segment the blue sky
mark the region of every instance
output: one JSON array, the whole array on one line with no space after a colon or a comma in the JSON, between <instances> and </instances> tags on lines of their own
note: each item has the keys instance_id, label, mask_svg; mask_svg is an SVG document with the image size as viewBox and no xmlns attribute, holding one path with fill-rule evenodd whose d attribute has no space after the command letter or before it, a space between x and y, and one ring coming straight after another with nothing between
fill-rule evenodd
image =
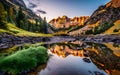
<instances>
[{"instance_id":1,"label":"blue sky","mask_svg":"<svg viewBox=\"0 0 120 75\"><path fill-rule=\"evenodd\" d=\"M72 18L72 17L79 16L89 16L101 5L103 5L110 1L111 0L24 0L28 8L30 8L30 6L31 4L36 5L35 7L31 8L32 10L38 14L39 14L43 17L45 16L47 19L49 21L54 18L58 18L56 17L65 15ZM42 10L46 11L46 14L38 13L37 10Z\"/></svg>"}]
</instances>

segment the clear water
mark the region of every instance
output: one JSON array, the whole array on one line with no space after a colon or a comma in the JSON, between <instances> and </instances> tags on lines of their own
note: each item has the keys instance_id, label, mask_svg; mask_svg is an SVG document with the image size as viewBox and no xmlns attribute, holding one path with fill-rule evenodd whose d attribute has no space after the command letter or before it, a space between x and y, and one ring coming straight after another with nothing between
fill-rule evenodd
<instances>
[{"instance_id":1,"label":"clear water","mask_svg":"<svg viewBox=\"0 0 120 75\"><path fill-rule=\"evenodd\" d=\"M27 74L28 75L120 75L120 46L119 44L103 43L102 44L96 43L88 43L77 41L73 41L69 42L65 42L55 43L51 43L43 45L44 46L48 48L48 52L50 57L47 63L39 66L33 71ZM9 52L11 53L15 48L15 51L17 47L12 47L14 48L10 49L1 50L0 55L2 54L7 55L5 54ZM18 48L22 48L20 47L18 47Z\"/></svg>"},{"instance_id":2,"label":"clear water","mask_svg":"<svg viewBox=\"0 0 120 75\"><path fill-rule=\"evenodd\" d=\"M111 44L107 43L102 44L90 43L85 43L78 41L74 41L76 42L68 42L56 43L47 45L48 49L49 49L48 52L50 56L50 57L45 67L39 71L38 70L37 75L120 75L120 45Z\"/></svg>"}]
</instances>

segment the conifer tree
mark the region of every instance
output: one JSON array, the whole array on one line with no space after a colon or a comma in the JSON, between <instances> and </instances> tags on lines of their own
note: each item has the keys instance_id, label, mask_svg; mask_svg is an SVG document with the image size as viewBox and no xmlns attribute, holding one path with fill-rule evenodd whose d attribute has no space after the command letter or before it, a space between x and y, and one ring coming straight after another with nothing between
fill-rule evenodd
<instances>
[{"instance_id":1,"label":"conifer tree","mask_svg":"<svg viewBox=\"0 0 120 75\"><path fill-rule=\"evenodd\" d=\"M8 10L8 21L13 23L14 20L15 22L15 16L14 11L12 7L11 6Z\"/></svg>"},{"instance_id":2,"label":"conifer tree","mask_svg":"<svg viewBox=\"0 0 120 75\"><path fill-rule=\"evenodd\" d=\"M7 12L6 12L2 3L0 1L0 27L4 27L5 25Z\"/></svg>"},{"instance_id":3,"label":"conifer tree","mask_svg":"<svg viewBox=\"0 0 120 75\"><path fill-rule=\"evenodd\" d=\"M25 20L25 16L21 7L20 6L17 17L16 18L17 25L19 28L24 27L22 26Z\"/></svg>"},{"instance_id":4,"label":"conifer tree","mask_svg":"<svg viewBox=\"0 0 120 75\"><path fill-rule=\"evenodd\" d=\"M46 35L47 31L47 24L46 17L44 17L43 26L42 24L43 28L43 33L45 33Z\"/></svg>"}]
</instances>

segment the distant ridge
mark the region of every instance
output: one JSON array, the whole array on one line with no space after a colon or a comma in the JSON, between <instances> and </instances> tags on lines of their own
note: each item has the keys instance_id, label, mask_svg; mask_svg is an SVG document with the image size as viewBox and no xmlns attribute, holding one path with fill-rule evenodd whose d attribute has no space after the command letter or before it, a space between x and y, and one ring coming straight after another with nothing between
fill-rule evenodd
<instances>
[{"instance_id":1,"label":"distant ridge","mask_svg":"<svg viewBox=\"0 0 120 75\"><path fill-rule=\"evenodd\" d=\"M84 23L88 20L89 16L84 16L78 17L70 18L64 15L65 16L59 17L56 19L52 19L49 23L55 27L56 28L65 28L63 27L67 28L71 26L77 26L84 25Z\"/></svg>"}]
</instances>

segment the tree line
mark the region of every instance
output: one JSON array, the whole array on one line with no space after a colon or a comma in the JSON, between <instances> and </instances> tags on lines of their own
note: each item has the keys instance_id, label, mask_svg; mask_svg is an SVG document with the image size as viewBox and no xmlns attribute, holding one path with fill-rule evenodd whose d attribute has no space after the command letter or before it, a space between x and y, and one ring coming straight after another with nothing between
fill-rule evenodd
<instances>
[{"instance_id":1,"label":"tree line","mask_svg":"<svg viewBox=\"0 0 120 75\"><path fill-rule=\"evenodd\" d=\"M35 19L33 15L33 18L29 18L27 14L25 14L22 7L20 7L17 9L14 8L8 5L3 4L5 3L0 2L0 11L1 9L0 14L0 29L1 27L4 28L6 27L6 23L13 23L19 28L32 32L43 33L47 33L47 29L48 23L46 22L46 18L43 19L39 16L36 18Z\"/></svg>"}]
</instances>

